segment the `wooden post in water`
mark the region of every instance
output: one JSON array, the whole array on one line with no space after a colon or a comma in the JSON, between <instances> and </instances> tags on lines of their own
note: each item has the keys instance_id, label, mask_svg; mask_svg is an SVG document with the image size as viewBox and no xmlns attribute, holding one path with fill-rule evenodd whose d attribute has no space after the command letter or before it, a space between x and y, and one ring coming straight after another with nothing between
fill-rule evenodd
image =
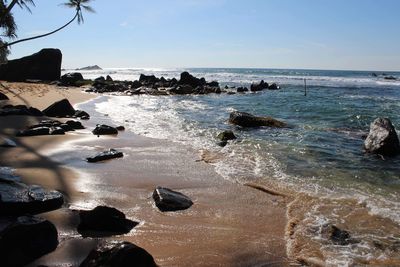
<instances>
[{"instance_id":1,"label":"wooden post in water","mask_svg":"<svg viewBox=\"0 0 400 267\"><path fill-rule=\"evenodd\" d=\"M304 96L307 96L307 87L306 78L304 78Z\"/></svg>"}]
</instances>

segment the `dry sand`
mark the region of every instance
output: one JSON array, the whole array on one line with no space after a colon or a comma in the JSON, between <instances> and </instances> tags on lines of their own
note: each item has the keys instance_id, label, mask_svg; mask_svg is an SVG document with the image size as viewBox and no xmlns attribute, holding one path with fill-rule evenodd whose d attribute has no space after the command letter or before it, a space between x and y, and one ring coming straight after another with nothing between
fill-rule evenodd
<instances>
[{"instance_id":1,"label":"dry sand","mask_svg":"<svg viewBox=\"0 0 400 267\"><path fill-rule=\"evenodd\" d=\"M128 240L144 248L152 254L159 266L286 266L290 263L286 255L285 229L287 222L285 197L269 193L263 190L226 181L215 173L212 166L198 160L200 155L188 148L168 142L140 137L128 132L121 133L118 137L96 139L87 131L61 136L48 136L21 138L14 138L15 131L36 122L37 118L21 116L0 117L1 135L10 137L17 142L18 148L0 148L0 166L6 166L15 168L24 181L63 191L68 196L68 204L65 208L42 215L54 223L59 231L60 246L56 251L36 261L32 266L42 265L53 266L77 266L87 253L99 241L95 239L84 239L75 231L78 219L72 208L89 208L99 204L113 206L123 211L129 219L141 222L129 235L107 238ZM41 109L62 98L67 98L73 103L83 102L94 96L82 93L80 89L62 89L49 85L10 83L4 83L0 90L11 98L11 104L21 103ZM156 185L166 186L180 191L190 196L195 203L190 210L173 213L161 213L154 206L150 196ZM88 152L83 149L73 150L80 147L91 147L91 153L113 147L122 150L126 156L122 159L110 161L103 164L86 165L76 162L76 157L83 158ZM90 128L96 124L96 117L84 124ZM65 161L54 162L49 155L58 159L63 157ZM72 170L69 166L76 167L76 171Z\"/></svg>"}]
</instances>

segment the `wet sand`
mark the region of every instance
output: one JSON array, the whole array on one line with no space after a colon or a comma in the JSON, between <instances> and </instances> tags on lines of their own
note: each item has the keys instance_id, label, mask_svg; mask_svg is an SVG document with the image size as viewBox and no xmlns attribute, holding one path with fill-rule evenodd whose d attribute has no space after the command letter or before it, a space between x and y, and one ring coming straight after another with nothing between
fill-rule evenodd
<instances>
[{"instance_id":1,"label":"wet sand","mask_svg":"<svg viewBox=\"0 0 400 267\"><path fill-rule=\"evenodd\" d=\"M141 223L128 234L106 238L127 240L144 248L152 255L160 266L286 266L291 264L286 255L285 229L287 222L286 211L287 199L282 196L267 193L260 190L228 181L216 174L212 166L200 160L200 153L189 148L170 142L141 137L129 132L122 132L116 137L95 137L89 131L96 123L107 122L107 117L96 114L87 122L83 122L88 129L64 136L53 136L18 138L19 147L11 149L0 148L1 165L16 168L24 182L38 184L65 192L68 198L68 202L65 208L42 215L58 227L60 243L59 248L54 252L41 258L31 265L64 266L77 266L93 246L97 243L98 239L82 238L75 230L79 220L74 209L86 209L101 205L113 206L124 212L128 218ZM61 90L51 86L42 87L31 84L7 84L8 90L0 90L8 95L15 93L14 103L19 101L26 102L35 107L44 108L53 102L52 96L67 98L73 103L85 101L93 96L81 93L79 89ZM188 195L195 203L189 210L177 212L161 213L154 205L150 195L156 186L165 186ZM12 116L8 118L1 118L2 135L12 136L15 130L34 122L34 118ZM95 164L86 163L83 158L110 148L115 148L125 153L124 158Z\"/></svg>"}]
</instances>

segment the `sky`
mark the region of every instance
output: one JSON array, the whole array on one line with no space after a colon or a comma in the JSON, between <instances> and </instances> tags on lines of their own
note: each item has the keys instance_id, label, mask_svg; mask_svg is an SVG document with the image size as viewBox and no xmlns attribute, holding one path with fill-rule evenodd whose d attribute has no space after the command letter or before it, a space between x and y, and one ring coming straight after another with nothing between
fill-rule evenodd
<instances>
[{"instance_id":1,"label":"sky","mask_svg":"<svg viewBox=\"0 0 400 267\"><path fill-rule=\"evenodd\" d=\"M17 58L37 52L42 48L52 47L62 49L64 68L76 68L96 64L104 68L127 67L160 68L195 67L274 68L376 70L400 70L400 0L145 0L95 0L90 3L97 13L84 13L85 23L80 25L74 23L52 36L14 45L9 59ZM64 24L73 17L74 11L60 5L63 0L35 0L36 7L32 7L32 14L16 7L13 11L18 27L18 37L23 38L50 31Z\"/></svg>"}]
</instances>

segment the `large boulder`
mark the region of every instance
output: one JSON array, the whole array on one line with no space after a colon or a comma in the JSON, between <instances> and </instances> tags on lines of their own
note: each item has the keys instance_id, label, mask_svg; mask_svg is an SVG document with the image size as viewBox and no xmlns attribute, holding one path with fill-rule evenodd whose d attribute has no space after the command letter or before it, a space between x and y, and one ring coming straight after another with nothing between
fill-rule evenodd
<instances>
[{"instance_id":1,"label":"large boulder","mask_svg":"<svg viewBox=\"0 0 400 267\"><path fill-rule=\"evenodd\" d=\"M104 236L104 232L115 234L125 234L130 232L138 223L130 220L126 218L124 213L114 208L103 206L98 206L92 210L84 211L85 210L79 211L80 220L80 224L78 226L78 232L85 236L90 236L92 237L99 236L98 232L102 232Z\"/></svg>"},{"instance_id":2,"label":"large boulder","mask_svg":"<svg viewBox=\"0 0 400 267\"><path fill-rule=\"evenodd\" d=\"M47 116L52 117L70 117L74 116L76 111L75 110L67 99L63 99L61 100L56 102L51 105L41 112Z\"/></svg>"},{"instance_id":3,"label":"large boulder","mask_svg":"<svg viewBox=\"0 0 400 267\"><path fill-rule=\"evenodd\" d=\"M266 126L271 127L282 128L287 126L286 123L277 120L271 117L258 117L248 113L244 112L241 112L235 111L230 114L229 122L236 125L244 127L257 127Z\"/></svg>"},{"instance_id":4,"label":"large boulder","mask_svg":"<svg viewBox=\"0 0 400 267\"><path fill-rule=\"evenodd\" d=\"M7 63L0 65L0 80L13 81L17 82L20 81L33 80L37 80L52 81L59 80L61 75L61 70L62 54L59 49L44 49L32 55L18 59L8 61Z\"/></svg>"},{"instance_id":5,"label":"large boulder","mask_svg":"<svg viewBox=\"0 0 400 267\"><path fill-rule=\"evenodd\" d=\"M152 196L155 202L155 204L159 209L160 210L164 212L167 211L173 211L184 210L190 208L193 204L193 203L190 198L183 194L179 192L174 191L170 189L162 187L157 187L154 191Z\"/></svg>"},{"instance_id":6,"label":"large boulder","mask_svg":"<svg viewBox=\"0 0 400 267\"><path fill-rule=\"evenodd\" d=\"M370 127L370 131L365 141L364 146L366 151L372 153L380 154L381 155L392 156L396 155L400 153L400 146L398 136L394 127L390 120L387 118L377 118L371 123Z\"/></svg>"},{"instance_id":7,"label":"large boulder","mask_svg":"<svg viewBox=\"0 0 400 267\"><path fill-rule=\"evenodd\" d=\"M68 73L63 75L60 80L62 85L69 86L77 86L77 82L84 80L84 79L81 73L77 72L73 72L75 73Z\"/></svg>"},{"instance_id":8,"label":"large boulder","mask_svg":"<svg viewBox=\"0 0 400 267\"><path fill-rule=\"evenodd\" d=\"M58 234L54 225L48 221L41 218L29 216L17 217L19 218L7 217L0 217L0 238L1 266L23 266L40 257L55 250L58 245Z\"/></svg>"},{"instance_id":9,"label":"large boulder","mask_svg":"<svg viewBox=\"0 0 400 267\"><path fill-rule=\"evenodd\" d=\"M11 105L7 105L0 109L0 116L10 116L14 115L29 116L43 116L43 113L39 110L35 108L31 107L28 107L24 105L14 105L16 106Z\"/></svg>"},{"instance_id":10,"label":"large boulder","mask_svg":"<svg viewBox=\"0 0 400 267\"><path fill-rule=\"evenodd\" d=\"M157 78L153 75L147 75L149 76L142 74L141 73L139 80L140 83L144 85L152 85L160 81L161 80Z\"/></svg>"},{"instance_id":11,"label":"large boulder","mask_svg":"<svg viewBox=\"0 0 400 267\"><path fill-rule=\"evenodd\" d=\"M51 128L47 127L43 127L39 126L41 127L32 128L24 130L19 131L16 135L16 136L21 137L38 136L46 135L50 135Z\"/></svg>"},{"instance_id":12,"label":"large boulder","mask_svg":"<svg viewBox=\"0 0 400 267\"><path fill-rule=\"evenodd\" d=\"M18 182L5 180L0 178L0 215L11 215L18 216L26 214L36 214L54 210L59 208L63 205L64 201L63 195L57 191L47 191L42 187L35 185L28 185Z\"/></svg>"},{"instance_id":13,"label":"large boulder","mask_svg":"<svg viewBox=\"0 0 400 267\"><path fill-rule=\"evenodd\" d=\"M144 249L133 244L128 242L118 241L107 241L100 244L93 250L90 253L84 261L80 265L80 267L105 267L103 266L112 267L157 267L157 266L152 256Z\"/></svg>"},{"instance_id":14,"label":"large boulder","mask_svg":"<svg viewBox=\"0 0 400 267\"><path fill-rule=\"evenodd\" d=\"M218 134L217 139L219 139L221 141L225 141L237 139L237 138L234 133L230 130L226 130Z\"/></svg>"},{"instance_id":15,"label":"large boulder","mask_svg":"<svg viewBox=\"0 0 400 267\"><path fill-rule=\"evenodd\" d=\"M261 91L265 89L268 89L269 87L268 83L264 82L264 80L260 80L262 81L259 83L255 83L251 84L250 90L254 92L255 91Z\"/></svg>"},{"instance_id":16,"label":"large boulder","mask_svg":"<svg viewBox=\"0 0 400 267\"><path fill-rule=\"evenodd\" d=\"M110 150L102 152L92 157L90 157L86 158L87 161L91 163L107 160L115 158L121 158L123 157L123 153L118 151L114 149L110 149Z\"/></svg>"},{"instance_id":17,"label":"large boulder","mask_svg":"<svg viewBox=\"0 0 400 267\"><path fill-rule=\"evenodd\" d=\"M203 78L200 79L195 77L194 76L187 72L183 72L182 74L181 72L179 83L181 85L189 85L195 88L199 86L203 86L206 85L206 80Z\"/></svg>"}]
</instances>

